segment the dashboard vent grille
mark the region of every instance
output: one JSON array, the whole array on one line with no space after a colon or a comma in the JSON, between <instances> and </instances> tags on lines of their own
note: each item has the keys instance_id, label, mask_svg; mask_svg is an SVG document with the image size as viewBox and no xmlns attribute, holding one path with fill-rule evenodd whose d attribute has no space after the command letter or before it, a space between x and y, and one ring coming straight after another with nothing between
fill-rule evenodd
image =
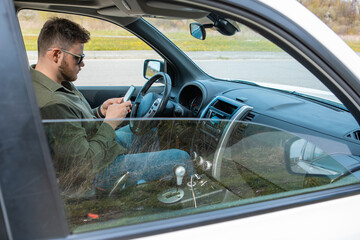
<instances>
[{"instance_id":1,"label":"dashboard vent grille","mask_svg":"<svg viewBox=\"0 0 360 240\"><path fill-rule=\"evenodd\" d=\"M242 139L243 139L244 130L245 130L247 124L243 124L239 123L235 128L234 133L234 135L232 136L230 144L232 144L231 145L236 143ZM248 112L242 120L242 122L248 122L252 121L252 120L255 116L255 114L251 112Z\"/></svg>"},{"instance_id":2,"label":"dashboard vent grille","mask_svg":"<svg viewBox=\"0 0 360 240\"><path fill-rule=\"evenodd\" d=\"M252 120L255 116L256 115L251 112L249 112L243 119L243 121L252 121Z\"/></svg>"},{"instance_id":3,"label":"dashboard vent grille","mask_svg":"<svg viewBox=\"0 0 360 240\"><path fill-rule=\"evenodd\" d=\"M356 130L356 131L350 133L345 136L354 140L360 141L360 130Z\"/></svg>"}]
</instances>

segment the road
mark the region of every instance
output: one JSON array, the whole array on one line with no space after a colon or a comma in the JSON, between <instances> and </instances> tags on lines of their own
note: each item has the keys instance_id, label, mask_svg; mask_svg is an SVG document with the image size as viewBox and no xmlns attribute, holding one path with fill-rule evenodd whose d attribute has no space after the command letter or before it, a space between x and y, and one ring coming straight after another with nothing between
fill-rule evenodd
<instances>
[{"instance_id":1,"label":"road","mask_svg":"<svg viewBox=\"0 0 360 240\"><path fill-rule=\"evenodd\" d=\"M293 59L282 53L209 53L189 53L190 57L207 73L212 76L224 79L235 79L252 81L258 83L276 87L276 84L295 86L302 88L308 88L314 91L327 91L326 87L307 70ZM150 51L121 51L120 55L116 52L86 52L85 66L80 73L75 85L82 86L127 86L131 84L141 86L146 82L142 76L144 59L155 58L159 58ZM29 60L31 64L36 62L36 53L30 53Z\"/></svg>"}]
</instances>

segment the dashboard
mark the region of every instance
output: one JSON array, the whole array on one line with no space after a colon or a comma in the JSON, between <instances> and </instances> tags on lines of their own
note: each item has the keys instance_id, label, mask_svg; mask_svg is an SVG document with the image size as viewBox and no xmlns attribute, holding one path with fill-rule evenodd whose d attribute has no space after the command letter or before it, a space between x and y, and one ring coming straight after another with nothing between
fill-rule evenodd
<instances>
[{"instance_id":1,"label":"dashboard","mask_svg":"<svg viewBox=\"0 0 360 240\"><path fill-rule=\"evenodd\" d=\"M199 123L193 139L191 153L198 168L212 176L218 176L217 162L220 157L230 131L236 131L231 124L235 121L241 121L276 128L312 142L329 154L360 155L360 141L357 137L360 133L358 124L349 112L341 108L272 89L254 85L228 82L204 80L194 82L183 87L178 96L179 104L192 112L193 117L199 118Z\"/></svg>"},{"instance_id":2,"label":"dashboard","mask_svg":"<svg viewBox=\"0 0 360 240\"><path fill-rule=\"evenodd\" d=\"M199 113L202 106L203 100L203 94L202 89L195 85L187 85L182 89L180 94L179 97L179 103L186 108L191 111L193 116L197 116Z\"/></svg>"}]
</instances>

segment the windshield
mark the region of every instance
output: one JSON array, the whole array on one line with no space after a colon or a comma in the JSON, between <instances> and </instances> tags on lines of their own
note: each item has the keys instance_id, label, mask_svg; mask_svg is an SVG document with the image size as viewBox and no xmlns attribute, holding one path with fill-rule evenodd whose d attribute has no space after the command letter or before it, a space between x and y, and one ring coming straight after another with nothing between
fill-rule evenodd
<instances>
[{"instance_id":1,"label":"windshield","mask_svg":"<svg viewBox=\"0 0 360 240\"><path fill-rule=\"evenodd\" d=\"M196 21L190 20L180 20L146 19L171 40L191 59L206 73L214 78L230 81L234 81L243 80L252 82L262 86L267 87L305 94L307 95L340 103L340 101L310 72L295 59L280 48L253 30L241 24L233 22L240 30L231 36L226 36L211 28L206 28L206 40L199 40L190 35L189 30L189 24Z\"/></svg>"}]
</instances>

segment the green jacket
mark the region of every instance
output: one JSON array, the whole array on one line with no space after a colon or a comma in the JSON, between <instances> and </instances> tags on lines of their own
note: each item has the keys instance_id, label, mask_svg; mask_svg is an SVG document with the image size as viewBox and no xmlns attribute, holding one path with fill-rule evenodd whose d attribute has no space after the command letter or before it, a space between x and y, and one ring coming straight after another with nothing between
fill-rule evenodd
<instances>
[{"instance_id":1,"label":"green jacket","mask_svg":"<svg viewBox=\"0 0 360 240\"><path fill-rule=\"evenodd\" d=\"M37 100L43 120L48 119L43 123L54 162L55 168L61 184L63 188L68 188L77 183L81 183L87 180L93 179L96 173L102 170L118 156L126 152L126 149L117 143L115 139L115 133L111 126L96 117L96 109L92 109L82 94L76 88L71 82L65 82L61 85L52 80L40 72L34 69L35 66L31 66L30 69Z\"/></svg>"}]
</instances>

